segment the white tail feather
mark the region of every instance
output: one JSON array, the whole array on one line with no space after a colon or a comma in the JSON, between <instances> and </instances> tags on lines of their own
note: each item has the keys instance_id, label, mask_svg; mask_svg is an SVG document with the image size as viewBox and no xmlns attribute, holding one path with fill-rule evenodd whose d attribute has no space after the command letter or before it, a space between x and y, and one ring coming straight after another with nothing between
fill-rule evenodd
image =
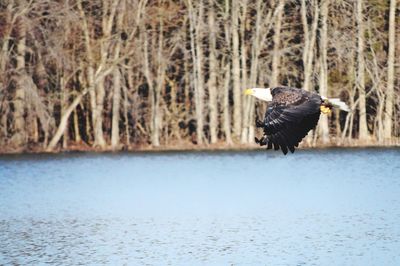
<instances>
[{"instance_id":1,"label":"white tail feather","mask_svg":"<svg viewBox=\"0 0 400 266\"><path fill-rule=\"evenodd\" d=\"M342 101L338 98L328 98L329 103L330 103L335 107L339 108L341 110L348 112L350 112L350 109L346 103Z\"/></svg>"}]
</instances>

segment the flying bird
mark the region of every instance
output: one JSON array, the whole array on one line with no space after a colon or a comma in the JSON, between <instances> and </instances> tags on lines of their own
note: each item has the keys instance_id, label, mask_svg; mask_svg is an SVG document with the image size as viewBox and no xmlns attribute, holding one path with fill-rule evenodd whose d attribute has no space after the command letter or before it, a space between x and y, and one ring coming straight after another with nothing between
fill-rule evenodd
<instances>
[{"instance_id":1,"label":"flying bird","mask_svg":"<svg viewBox=\"0 0 400 266\"><path fill-rule=\"evenodd\" d=\"M334 106L344 111L349 112L349 108L344 102L337 98L327 98L315 93L296 88L282 86L271 88L253 88L245 90L245 95L251 95L261 100L269 102L263 121L256 119L256 127L263 128L264 134L259 140L256 136L255 142L262 146L267 145L267 149L281 150L286 155L289 150L292 154L300 142L317 124L321 113L325 114L329 114Z\"/></svg>"}]
</instances>

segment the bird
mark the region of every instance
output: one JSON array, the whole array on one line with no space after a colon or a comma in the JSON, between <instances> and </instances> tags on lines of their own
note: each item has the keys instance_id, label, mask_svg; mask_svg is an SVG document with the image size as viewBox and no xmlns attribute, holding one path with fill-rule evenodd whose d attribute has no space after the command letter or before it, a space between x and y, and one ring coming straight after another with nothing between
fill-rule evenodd
<instances>
[{"instance_id":1,"label":"bird","mask_svg":"<svg viewBox=\"0 0 400 266\"><path fill-rule=\"evenodd\" d=\"M244 90L244 94L253 96L261 100L269 102L265 113L264 120L260 121L257 117L255 122L257 128L263 128L263 134L261 138L255 137L255 142L261 146L267 146L267 149L281 150L285 156L289 150L292 154L303 138L307 135L309 131L315 128L319 120L320 114L329 114L333 108L338 108L346 112L350 111L349 106L338 98L327 98L316 93L297 88L284 86L278 86L271 88L252 88Z\"/></svg>"}]
</instances>

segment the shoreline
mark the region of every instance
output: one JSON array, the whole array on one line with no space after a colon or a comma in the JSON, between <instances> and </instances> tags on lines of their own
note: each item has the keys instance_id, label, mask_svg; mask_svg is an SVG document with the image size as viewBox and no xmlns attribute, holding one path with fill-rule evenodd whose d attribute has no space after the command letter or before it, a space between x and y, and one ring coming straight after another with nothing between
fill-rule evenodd
<instances>
[{"instance_id":1,"label":"shoreline","mask_svg":"<svg viewBox=\"0 0 400 266\"><path fill-rule=\"evenodd\" d=\"M46 149L39 147L14 149L10 148L2 149L0 151L0 156L15 155L44 154L56 154L79 153L92 153L96 154L109 153L161 153L194 152L214 152L227 151L225 152L234 151L261 151L266 150L266 147L261 147L255 144L233 144L229 145L224 143L216 143L218 144L199 145L191 144L161 145L157 147L149 145L133 145L129 147L124 146L124 147L117 149L113 149L109 147L103 149L99 148L91 147L87 145L82 145L71 144L67 149L60 148L50 151L46 151ZM355 140L351 143L341 144L321 144L321 143L314 145L301 144L296 150L305 150L318 149L316 150L341 148L345 149L352 148L360 149L367 148L400 148L400 141L393 141L390 143L361 143Z\"/></svg>"}]
</instances>

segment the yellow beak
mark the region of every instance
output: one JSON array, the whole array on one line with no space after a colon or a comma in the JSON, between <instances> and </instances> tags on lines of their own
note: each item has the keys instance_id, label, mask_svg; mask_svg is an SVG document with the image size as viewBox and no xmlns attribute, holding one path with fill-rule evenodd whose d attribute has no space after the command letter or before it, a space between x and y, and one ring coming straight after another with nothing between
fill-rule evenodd
<instances>
[{"instance_id":1,"label":"yellow beak","mask_svg":"<svg viewBox=\"0 0 400 266\"><path fill-rule=\"evenodd\" d=\"M246 89L244 92L245 95L252 95L253 94L253 90L251 89Z\"/></svg>"}]
</instances>

